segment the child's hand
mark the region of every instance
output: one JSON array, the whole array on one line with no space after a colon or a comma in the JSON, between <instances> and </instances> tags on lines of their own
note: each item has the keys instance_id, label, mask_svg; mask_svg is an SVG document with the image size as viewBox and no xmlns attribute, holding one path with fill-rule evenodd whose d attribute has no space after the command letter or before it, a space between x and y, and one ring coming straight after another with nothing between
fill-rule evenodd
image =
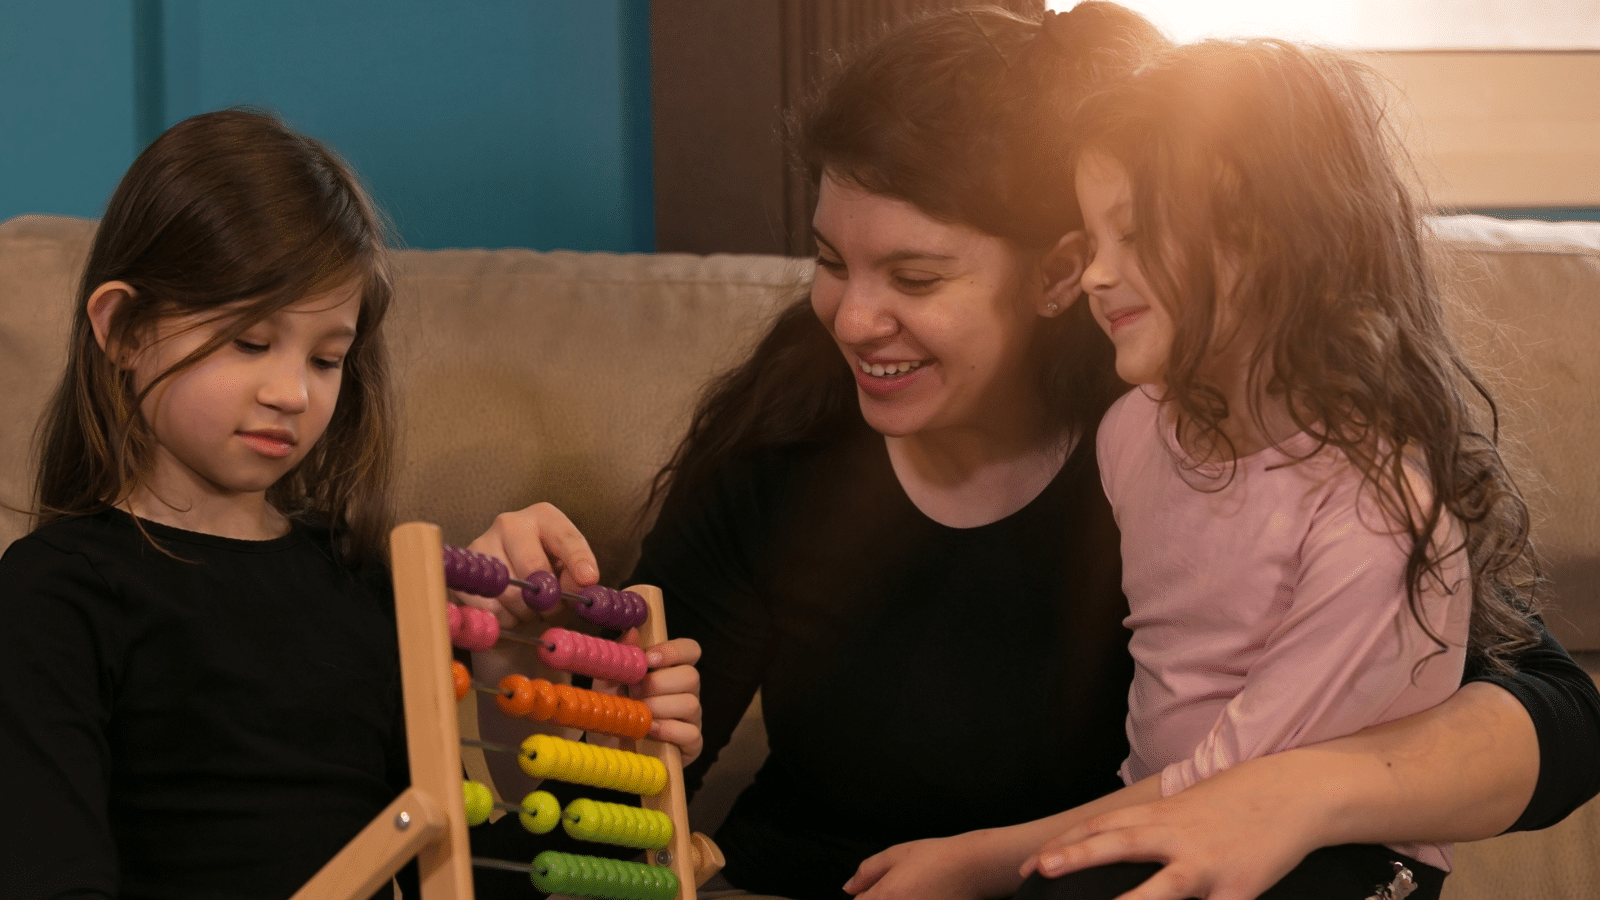
<instances>
[{"instance_id":1,"label":"child's hand","mask_svg":"<svg viewBox=\"0 0 1600 900\"><path fill-rule=\"evenodd\" d=\"M631 690L633 696L644 701L654 717L650 732L652 738L677 745L680 749L684 766L693 761L703 750L703 738L701 733L702 713L699 696L700 682L696 667L701 651L698 643L688 638L677 638L646 649L646 659L651 670L642 682Z\"/></svg>"},{"instance_id":2,"label":"child's hand","mask_svg":"<svg viewBox=\"0 0 1600 900\"><path fill-rule=\"evenodd\" d=\"M843 887L844 891L864 900L895 900L902 897L920 900L977 900L988 897L1008 896L1016 891L1023 880L1015 874L1015 858L988 852L981 833L974 832L950 837L918 840L896 845L865 860Z\"/></svg>"},{"instance_id":3,"label":"child's hand","mask_svg":"<svg viewBox=\"0 0 1600 900\"><path fill-rule=\"evenodd\" d=\"M468 549L495 557L508 564L512 577L518 578L535 571L552 571L560 576L563 591L573 591L598 582L599 574L596 559L586 540L571 521L552 504L540 502L516 511L498 515L490 529L471 543ZM540 619L540 614L523 603L520 588L512 585L498 598L490 599L458 595L460 601L494 611L502 628L516 628L520 623ZM567 605L561 604L555 608L564 612Z\"/></svg>"}]
</instances>

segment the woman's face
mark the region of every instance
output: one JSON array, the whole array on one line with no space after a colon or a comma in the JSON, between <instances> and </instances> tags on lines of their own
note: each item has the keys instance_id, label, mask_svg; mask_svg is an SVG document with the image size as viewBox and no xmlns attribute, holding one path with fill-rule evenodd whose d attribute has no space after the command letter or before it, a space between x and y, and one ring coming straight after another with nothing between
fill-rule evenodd
<instances>
[{"instance_id":1,"label":"woman's face","mask_svg":"<svg viewBox=\"0 0 1600 900\"><path fill-rule=\"evenodd\" d=\"M911 203L864 191L824 173L813 223L819 254L811 296L814 311L835 340L855 375L862 414L873 428L888 436L920 435L939 429L994 429L1019 421L1037 421L1037 363L1033 337L1046 311L1040 257L971 227L933 219Z\"/></svg>"}]
</instances>

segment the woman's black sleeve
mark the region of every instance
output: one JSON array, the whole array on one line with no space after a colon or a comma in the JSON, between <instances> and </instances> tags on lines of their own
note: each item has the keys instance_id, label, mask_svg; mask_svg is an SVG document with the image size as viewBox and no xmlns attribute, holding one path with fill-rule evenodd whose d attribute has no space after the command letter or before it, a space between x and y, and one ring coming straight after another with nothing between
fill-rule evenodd
<instances>
[{"instance_id":1,"label":"woman's black sleeve","mask_svg":"<svg viewBox=\"0 0 1600 900\"><path fill-rule=\"evenodd\" d=\"M1464 683L1475 681L1492 682L1513 694L1526 708L1536 729L1540 751L1540 769L1535 792L1524 812L1508 831L1538 830L1557 823L1600 792L1600 695L1592 678L1539 623L1541 642L1510 659L1514 672L1510 675L1489 672L1469 662Z\"/></svg>"},{"instance_id":2,"label":"woman's black sleeve","mask_svg":"<svg viewBox=\"0 0 1600 900\"><path fill-rule=\"evenodd\" d=\"M701 646L700 671L704 746L703 754L685 770L686 791L692 796L739 722L761 684L770 654L772 622L759 581L760 558L770 533L772 487L783 480L765 465L746 461L728 467L719 476L691 490L672 489L642 546L641 559L628 583L654 585L662 589L669 636L694 638Z\"/></svg>"}]
</instances>

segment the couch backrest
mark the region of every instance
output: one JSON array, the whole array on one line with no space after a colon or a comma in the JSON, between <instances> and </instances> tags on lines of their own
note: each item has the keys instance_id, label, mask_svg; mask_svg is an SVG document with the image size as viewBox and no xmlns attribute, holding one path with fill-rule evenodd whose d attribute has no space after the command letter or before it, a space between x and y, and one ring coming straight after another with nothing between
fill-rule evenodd
<instances>
[{"instance_id":1,"label":"couch backrest","mask_svg":"<svg viewBox=\"0 0 1600 900\"><path fill-rule=\"evenodd\" d=\"M672 449L702 384L751 344L774 308L790 296L808 268L789 258L760 256L540 252L509 250L400 251L397 261L397 305L388 329L402 392L402 466L395 500L402 519L425 519L441 525L447 540L466 543L488 526L496 513L546 499L569 513L596 550L605 579L624 579L636 555L635 513L650 479ZM92 220L27 215L0 224L0 467L0 503L28 505L33 427L63 366L69 308L94 229ZM25 532L27 516L0 510L0 547Z\"/></svg>"},{"instance_id":2,"label":"couch backrest","mask_svg":"<svg viewBox=\"0 0 1600 900\"><path fill-rule=\"evenodd\" d=\"M608 582L624 579L636 553L635 511L654 472L670 451L706 378L738 358L808 270L802 261L778 257L537 252L514 250L401 251L398 261L398 310L389 328L404 393L403 469L396 500L402 516L437 522L451 541L466 542L499 512L547 499L569 513L593 543ZM1600 224L1508 222L1471 216L1437 220L1448 294L1470 312L1462 331L1495 375L1507 434L1526 445L1530 490L1540 514L1535 532L1553 573L1551 627L1573 649L1600 650L1600 468L1592 464L1600 440ZM27 505L32 427L61 366L68 309L94 224L80 219L28 215L0 226L0 502ZM6 511L0 514L0 546L24 532L27 517Z\"/></svg>"},{"instance_id":3,"label":"couch backrest","mask_svg":"<svg viewBox=\"0 0 1600 900\"><path fill-rule=\"evenodd\" d=\"M1465 318L1460 332L1476 362L1482 363L1502 412L1502 428L1513 461L1525 465L1523 484L1535 511L1534 535L1551 575L1546 616L1554 634L1573 650L1600 651L1600 467L1595 464L1600 446L1600 223L1507 222L1478 215L1435 219L1445 256L1445 289Z\"/></svg>"}]
</instances>

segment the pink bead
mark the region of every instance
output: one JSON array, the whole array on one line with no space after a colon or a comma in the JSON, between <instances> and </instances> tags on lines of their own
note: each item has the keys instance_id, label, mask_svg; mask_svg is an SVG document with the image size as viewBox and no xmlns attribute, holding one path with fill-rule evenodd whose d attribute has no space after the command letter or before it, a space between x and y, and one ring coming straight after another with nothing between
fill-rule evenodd
<instances>
[{"instance_id":1,"label":"pink bead","mask_svg":"<svg viewBox=\"0 0 1600 900\"><path fill-rule=\"evenodd\" d=\"M541 647L539 653L546 664L558 670L578 673L627 684L636 684L643 679L648 669L643 651L636 647L603 640L560 628L551 628L544 631L543 640L549 647Z\"/></svg>"},{"instance_id":2,"label":"pink bead","mask_svg":"<svg viewBox=\"0 0 1600 900\"><path fill-rule=\"evenodd\" d=\"M473 651L487 650L495 645L499 638L499 625L493 614L485 610L452 604L448 607L450 620L450 638L453 646Z\"/></svg>"}]
</instances>

